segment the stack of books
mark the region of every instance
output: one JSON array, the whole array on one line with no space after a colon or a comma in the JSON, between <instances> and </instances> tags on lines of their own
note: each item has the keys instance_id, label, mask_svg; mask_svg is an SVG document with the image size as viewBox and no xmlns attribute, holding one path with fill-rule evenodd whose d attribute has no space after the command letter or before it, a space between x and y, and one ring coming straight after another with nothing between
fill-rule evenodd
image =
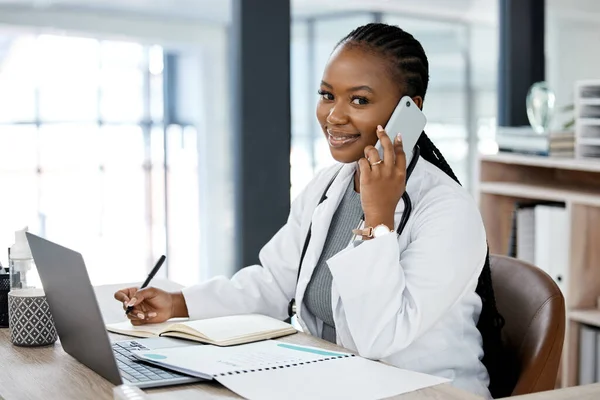
<instances>
[{"instance_id":1,"label":"stack of books","mask_svg":"<svg viewBox=\"0 0 600 400\"><path fill-rule=\"evenodd\" d=\"M496 141L501 152L507 152L545 156L568 157L575 157L575 136L574 131L552 131L542 134L537 133L529 126L521 127L498 127L496 134Z\"/></svg>"},{"instance_id":2,"label":"stack of books","mask_svg":"<svg viewBox=\"0 0 600 400\"><path fill-rule=\"evenodd\" d=\"M575 153L577 158L589 158L596 159L600 158L600 80L584 80L576 82L575 89L575 115L576 151Z\"/></svg>"}]
</instances>

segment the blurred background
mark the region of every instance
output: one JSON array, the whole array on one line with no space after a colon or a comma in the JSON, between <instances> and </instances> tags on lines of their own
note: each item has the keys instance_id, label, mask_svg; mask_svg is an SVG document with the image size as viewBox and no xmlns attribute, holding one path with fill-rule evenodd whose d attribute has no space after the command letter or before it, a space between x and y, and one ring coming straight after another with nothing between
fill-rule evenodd
<instances>
[{"instance_id":1,"label":"blurred background","mask_svg":"<svg viewBox=\"0 0 600 400\"><path fill-rule=\"evenodd\" d=\"M183 284L191 284L219 274L230 276L248 260L239 253L257 252L256 240L264 243L286 220L281 212L260 226L260 235L250 235L259 226L244 218L255 211L264 220L275 202L282 210L298 195L315 173L333 162L314 115L321 72L335 43L357 26L376 20L397 25L413 34L423 45L430 62L430 84L424 109L428 119L427 132L445 156L465 187L475 191L477 154L493 154L499 149L495 140L498 115L503 0L362 0L358 1L294 0L270 12L272 1L207 0L0 0L0 245L6 249L13 243L14 231L28 225L29 230L83 253L93 284L141 280L161 253L168 256L162 275ZM600 2L593 0L528 1L543 6L544 69L546 80L556 92L557 106L572 104L574 81L597 77L600 70L600 52L593 50L600 42ZM283 188L287 195L264 193L264 203L248 197L240 190L253 184L244 178L268 172L268 165L244 156L251 153L261 160L271 155L249 151L271 143L258 130L246 131L245 114L273 102L287 102L289 96L289 116L276 117L289 122L279 127L284 146L289 141L289 164L279 169L290 181ZM289 62L276 67L288 73L287 80L251 82L252 71L244 71L248 61L260 65L246 50L257 47L270 52L270 42L253 43L243 24L256 22L261 13L277 19L277 12L290 31L286 46L274 45L273 49L289 55ZM240 251L241 233L255 240ZM273 25L263 16L266 33ZM7 266L4 249L0 259ZM521 29L516 24L503 29Z\"/></svg>"}]
</instances>

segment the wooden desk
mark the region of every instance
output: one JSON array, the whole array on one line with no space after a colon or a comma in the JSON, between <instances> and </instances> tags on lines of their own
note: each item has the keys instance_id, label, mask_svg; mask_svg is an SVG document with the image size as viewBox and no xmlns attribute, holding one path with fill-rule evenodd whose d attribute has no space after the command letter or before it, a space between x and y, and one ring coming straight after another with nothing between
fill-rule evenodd
<instances>
[{"instance_id":1,"label":"wooden desk","mask_svg":"<svg viewBox=\"0 0 600 400\"><path fill-rule=\"evenodd\" d=\"M0 375L0 399L78 399L113 399L113 385L65 353L59 343L53 346L41 348L22 348L11 345L8 329L2 329L0 333L0 357L3 366ZM241 398L218 383L212 382L202 382L202 383L146 390L152 400L189 399L199 400L210 399L237 399ZM395 397L402 400L475 400L480 398L448 385L444 384ZM280 339L291 343L310 345L340 351L339 347L303 333L299 333ZM117 340L125 337L111 334L111 338Z\"/></svg>"},{"instance_id":2,"label":"wooden desk","mask_svg":"<svg viewBox=\"0 0 600 400\"><path fill-rule=\"evenodd\" d=\"M96 400L113 399L113 385L63 351L59 342L52 346L37 348L27 348L12 346L8 329L0 329L0 399L10 400L35 399L75 399L79 400L90 399ZM241 398L219 384L212 382L205 382L196 384L146 390L152 400L165 400L176 399L180 400L227 399ZM408 400L474 400L480 398L446 384L443 384L395 397L395 399ZM96 292L105 322L116 322L123 319L122 307L111 297L115 290L124 285L97 287ZM317 346L331 350L341 350L338 346L303 333L299 333L279 339L293 343ZM600 385L587 388L576 388L580 392L573 392L573 397L565 397L567 392L558 391L563 393L555 399L592 399L588 394L594 398L600 398ZM177 286L169 281L158 281L155 285L173 291ZM111 339L120 340L126 337L111 334ZM547 394L543 399L554 399ZM538 396L530 399L537 400Z\"/></svg>"},{"instance_id":3,"label":"wooden desk","mask_svg":"<svg viewBox=\"0 0 600 400\"><path fill-rule=\"evenodd\" d=\"M596 400L600 399L600 383L595 384L565 388L557 390L543 392L527 395L511 397L510 400Z\"/></svg>"}]
</instances>

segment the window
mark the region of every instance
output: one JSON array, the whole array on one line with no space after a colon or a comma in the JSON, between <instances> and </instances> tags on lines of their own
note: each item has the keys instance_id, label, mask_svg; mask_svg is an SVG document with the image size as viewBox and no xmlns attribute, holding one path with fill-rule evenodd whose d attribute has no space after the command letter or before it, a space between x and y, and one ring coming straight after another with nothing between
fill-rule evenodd
<instances>
[{"instance_id":1,"label":"window","mask_svg":"<svg viewBox=\"0 0 600 400\"><path fill-rule=\"evenodd\" d=\"M186 265L176 271L192 270L171 278L188 282L196 277L200 259L196 256L199 226L197 190L188 190L198 185L195 129L191 126L163 126L163 49L158 46L146 46L136 43L50 35L27 35L2 38L0 53L0 179L3 201L0 211L0 242L9 245L14 241L14 231L28 225L30 231L83 253L93 284L141 281L160 254L166 253L170 234L173 247L169 249L167 266ZM170 165L166 175L166 159ZM167 201L176 198L177 204Z\"/></svg>"},{"instance_id":2,"label":"window","mask_svg":"<svg viewBox=\"0 0 600 400\"><path fill-rule=\"evenodd\" d=\"M200 184L198 171L198 156L197 133L195 128L191 126L184 127L177 125L172 125L167 129L168 185L168 204L167 208L168 218L168 242L171 266L169 278L181 283L197 282L201 280L199 264L201 264L200 253L201 240L199 227L200 223L200 210L199 206Z\"/></svg>"},{"instance_id":3,"label":"window","mask_svg":"<svg viewBox=\"0 0 600 400\"><path fill-rule=\"evenodd\" d=\"M34 73L38 76L39 104L39 118L43 121L88 121L97 119L99 72L99 42L93 39L40 35L36 40L34 50L38 67Z\"/></svg>"}]
</instances>

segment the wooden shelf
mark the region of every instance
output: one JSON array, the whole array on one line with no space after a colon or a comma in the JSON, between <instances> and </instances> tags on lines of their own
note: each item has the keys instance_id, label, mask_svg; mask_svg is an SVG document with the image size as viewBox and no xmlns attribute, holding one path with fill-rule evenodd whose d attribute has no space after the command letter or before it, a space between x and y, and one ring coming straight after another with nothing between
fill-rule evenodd
<instances>
[{"instance_id":1,"label":"wooden shelf","mask_svg":"<svg viewBox=\"0 0 600 400\"><path fill-rule=\"evenodd\" d=\"M500 153L493 155L480 155L478 192L480 208L485 227L491 253L506 254L509 250L513 231L515 204L525 200L554 201L566 203L569 225L568 236L569 250L566 286L564 292L567 311L567 324L563 351L561 379L561 386L574 386L578 383L579 331L582 323L600 327L600 308L596 305L600 294L600 203L600 159L592 159L548 157L507 153ZM599 120L585 120L580 122L600 122Z\"/></svg>"},{"instance_id":2,"label":"wooden shelf","mask_svg":"<svg viewBox=\"0 0 600 400\"><path fill-rule=\"evenodd\" d=\"M548 168L557 168L566 170L570 170L594 172L600 172L600 160L590 159L578 159L563 157L553 157L526 155L509 153L498 153L493 155L484 155L480 156L480 160L485 162L486 161L505 164L529 166Z\"/></svg>"},{"instance_id":3,"label":"wooden shelf","mask_svg":"<svg viewBox=\"0 0 600 400\"><path fill-rule=\"evenodd\" d=\"M531 184L508 182L479 182L479 191L483 193L508 196L516 198L522 198L552 201L569 202L586 205L596 206L600 206L600 190L572 188L574 187L547 186L539 184Z\"/></svg>"},{"instance_id":4,"label":"wooden shelf","mask_svg":"<svg viewBox=\"0 0 600 400\"><path fill-rule=\"evenodd\" d=\"M571 321L573 321L597 327L600 327L600 309L586 309L584 310L573 310L568 313L568 316Z\"/></svg>"}]
</instances>

